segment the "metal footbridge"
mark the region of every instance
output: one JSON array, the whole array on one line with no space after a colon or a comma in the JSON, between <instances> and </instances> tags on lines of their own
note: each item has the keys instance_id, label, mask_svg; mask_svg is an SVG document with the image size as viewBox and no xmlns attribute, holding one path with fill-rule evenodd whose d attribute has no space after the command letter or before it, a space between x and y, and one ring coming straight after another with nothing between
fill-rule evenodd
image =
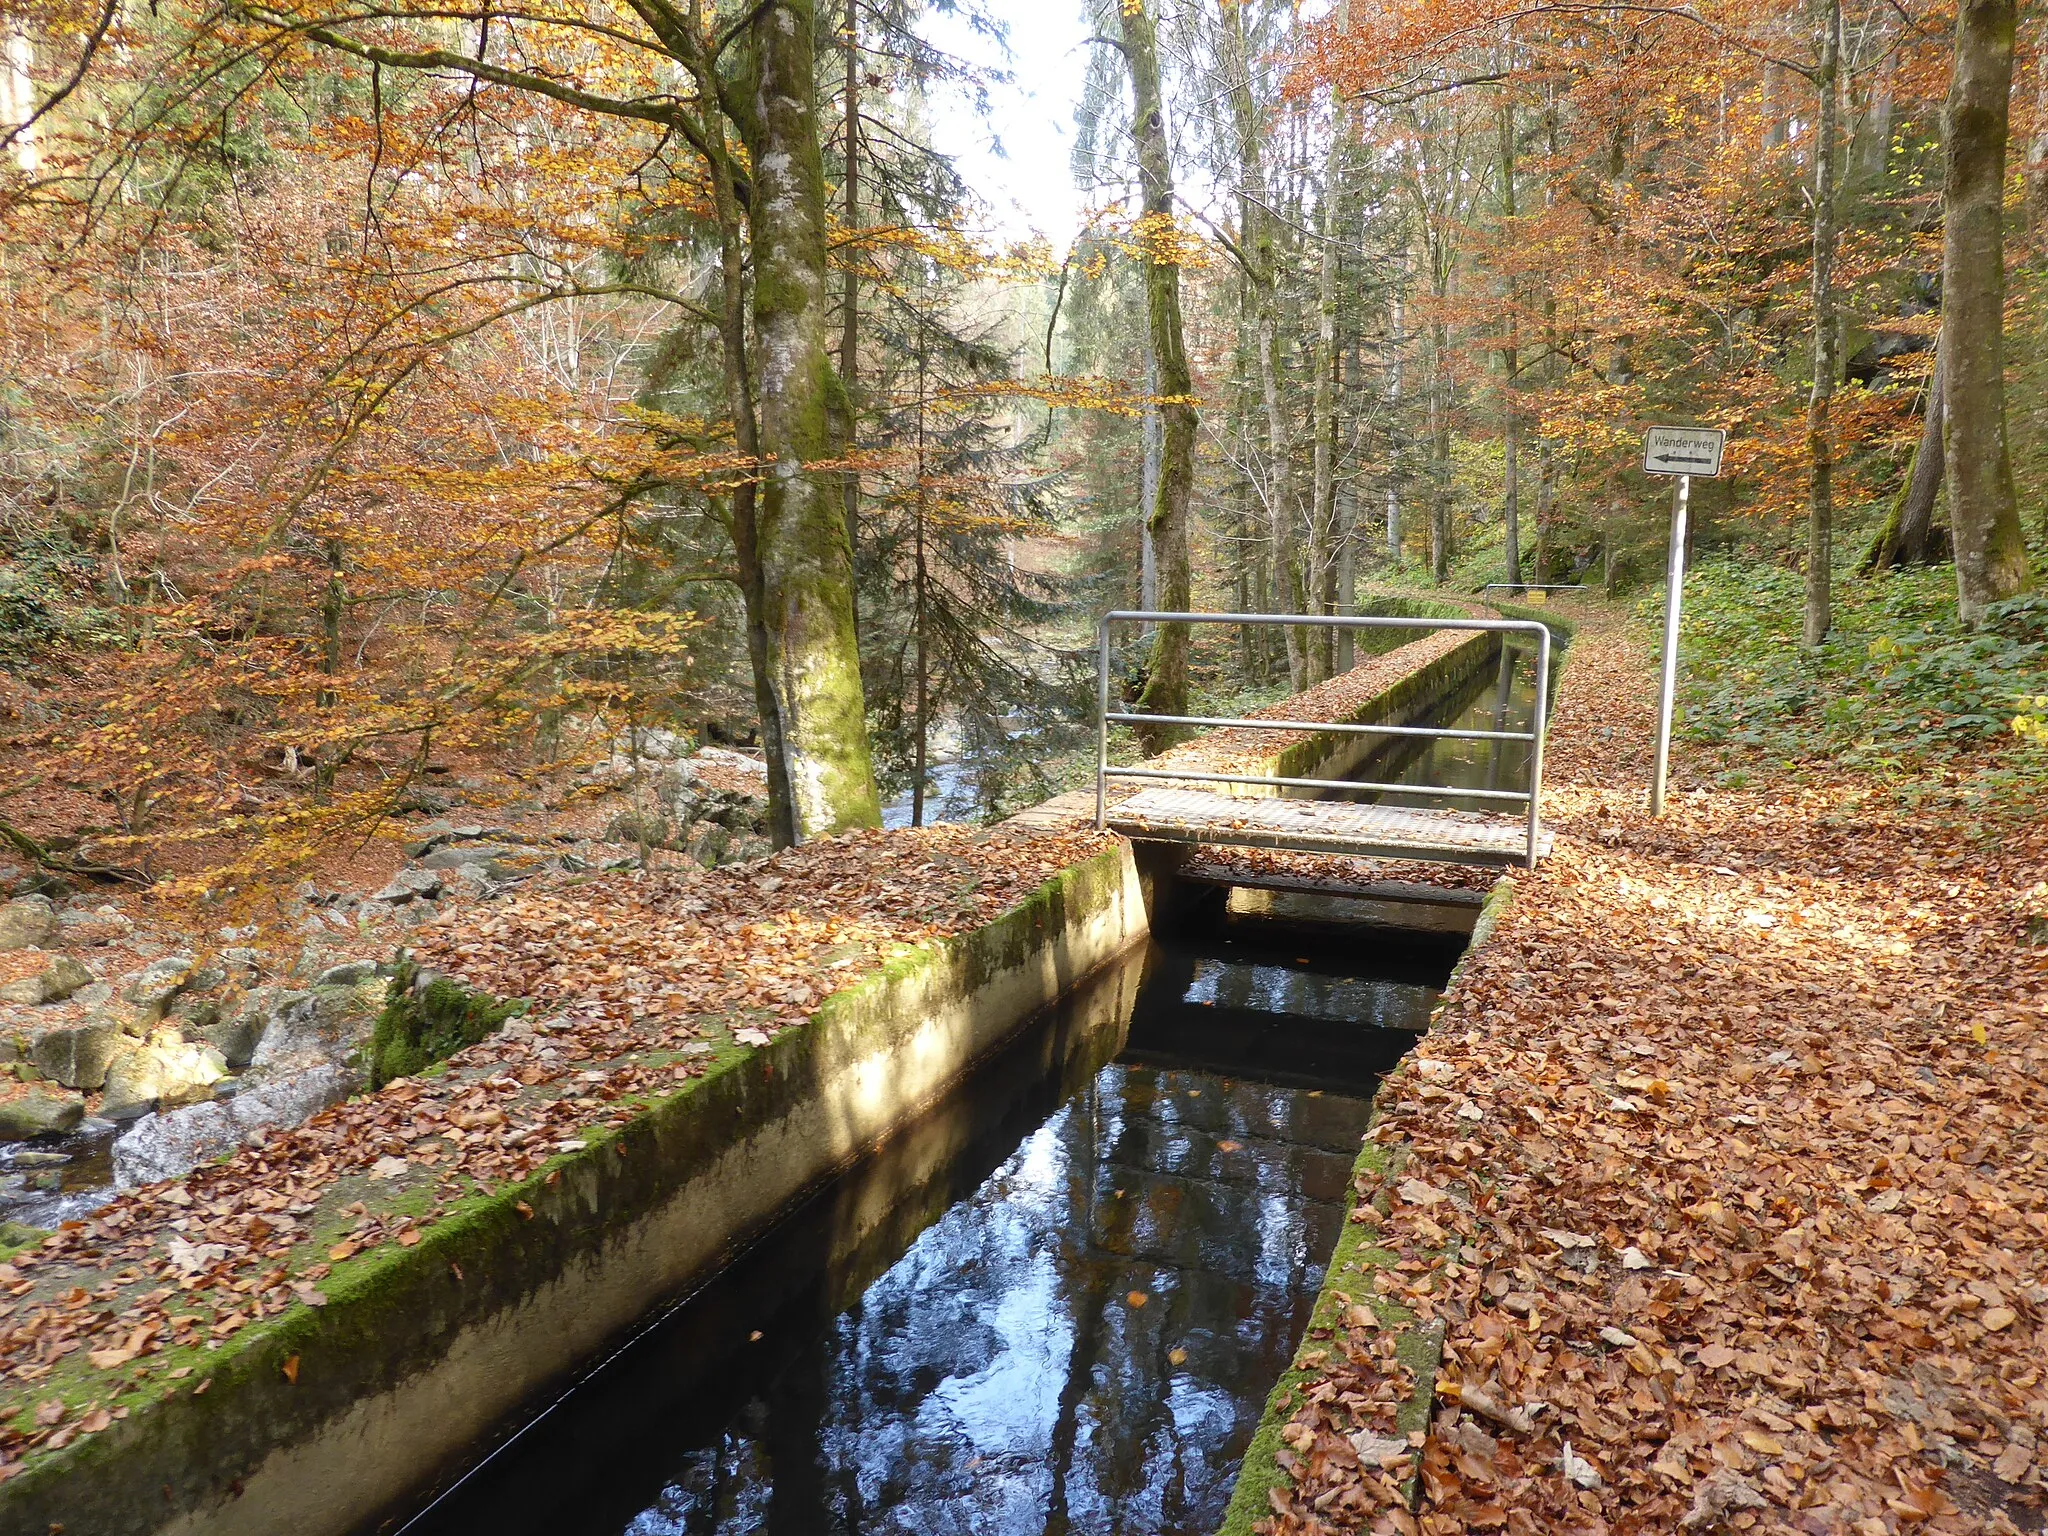
<instances>
[{"instance_id":1,"label":"metal footbridge","mask_svg":"<svg viewBox=\"0 0 2048 1536\"><path fill-rule=\"evenodd\" d=\"M1550 850L1551 836L1541 825L1539 806L1553 636L1547 626L1532 620L1118 611L1105 614L1098 628L1098 743L1094 824L1145 841L1531 868ZM1525 636L1535 645L1536 685L1531 727L1526 732L1367 722L1165 715L1110 709L1111 627L1168 623L1309 626L1343 629L1466 630ZM1528 744L1526 787L1510 789L1207 771L1199 766L1115 766L1109 762L1108 735L1111 724L1162 725L1387 738L1456 739ZM1385 803L1386 797L1518 806L1518 812ZM1112 804L1107 792L1111 780L1151 782L1154 786ZM1307 797L1315 792L1378 793L1378 803Z\"/></svg>"}]
</instances>

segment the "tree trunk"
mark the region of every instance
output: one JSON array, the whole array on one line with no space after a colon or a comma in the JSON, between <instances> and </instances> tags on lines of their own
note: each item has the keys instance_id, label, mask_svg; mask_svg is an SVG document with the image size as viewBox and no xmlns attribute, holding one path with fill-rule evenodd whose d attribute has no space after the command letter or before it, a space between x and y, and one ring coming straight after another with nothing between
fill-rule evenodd
<instances>
[{"instance_id":1,"label":"tree trunk","mask_svg":"<svg viewBox=\"0 0 2048 1536\"><path fill-rule=\"evenodd\" d=\"M1293 470L1291 434L1280 393L1278 265L1274 217L1270 211L1263 153L1264 128L1252 89L1242 7L1227 7L1222 32L1234 131L1237 135L1241 181L1240 246L1247 268L1257 345L1255 362L1264 415L1267 465L1266 501L1270 546L1271 612L1300 612L1306 606L1297 548L1298 500ZM1291 687L1298 692L1305 684L1307 659L1298 627L1282 629Z\"/></svg>"},{"instance_id":2,"label":"tree trunk","mask_svg":"<svg viewBox=\"0 0 2048 1536\"><path fill-rule=\"evenodd\" d=\"M1819 100L1815 140L1812 242L1813 369L1807 416L1809 475L1808 542L1803 638L1809 648L1820 645L1831 629L1832 489L1831 407L1839 366L1839 332L1833 274L1837 243L1836 210L1840 96L1841 0L1823 0L1821 52L1814 80Z\"/></svg>"},{"instance_id":3,"label":"tree trunk","mask_svg":"<svg viewBox=\"0 0 2048 1536\"><path fill-rule=\"evenodd\" d=\"M1336 413L1338 374L1337 315L1344 182L1351 109L1340 91L1331 92L1331 123L1322 184L1317 299L1317 345L1311 414L1312 472L1309 542L1310 585L1317 597L1317 612L1334 611L1337 586L1335 538L1335 487ZM1336 659L1336 631L1323 627L1311 633L1311 684L1333 675ZM1348 0L1340 0L1334 18L1340 32L1348 26Z\"/></svg>"},{"instance_id":4,"label":"tree trunk","mask_svg":"<svg viewBox=\"0 0 2048 1536\"><path fill-rule=\"evenodd\" d=\"M1954 70L1946 114L1946 177L1944 186L1943 337L1946 375L1945 470L1957 576L1959 617L1966 625L1979 623L1988 604L2013 595L2029 586L2029 571L2007 443L2003 344L2004 266L2002 205L2015 25L2015 0L1961 0L1958 10Z\"/></svg>"},{"instance_id":5,"label":"tree trunk","mask_svg":"<svg viewBox=\"0 0 2048 1536\"><path fill-rule=\"evenodd\" d=\"M860 212L859 87L860 67L857 0L847 0L844 37L844 221L848 231L859 228ZM858 431L859 278L855 260L849 260L844 273L839 362L841 440L848 453L856 446ZM843 511L850 549L857 549L861 483L858 471L849 469L842 476Z\"/></svg>"},{"instance_id":6,"label":"tree trunk","mask_svg":"<svg viewBox=\"0 0 2048 1536\"><path fill-rule=\"evenodd\" d=\"M1885 523L1865 554L1861 569L1865 574L1932 561L1937 545L1931 520L1944 477L1943 425L1946 412L1942 362L1938 347L1935 365L1930 376L1921 437L1909 467L1907 478L1893 501Z\"/></svg>"},{"instance_id":7,"label":"tree trunk","mask_svg":"<svg viewBox=\"0 0 2048 1536\"><path fill-rule=\"evenodd\" d=\"M824 189L818 125L812 0L777 0L751 26L750 110L741 124L755 175L749 198L760 478L756 515L759 607L766 645L765 674L779 728L779 753L770 750L770 796L788 806L783 831L791 841L879 823L852 606L852 559L839 476L811 472L806 466L835 458L834 405L837 382L827 348Z\"/></svg>"},{"instance_id":8,"label":"tree trunk","mask_svg":"<svg viewBox=\"0 0 2048 1536\"><path fill-rule=\"evenodd\" d=\"M1127 0L1121 8L1122 36L1132 81L1134 130L1138 139L1142 211L1153 238L1145 273L1148 324L1152 354L1157 364L1163 426L1160 481L1148 518L1159 567L1159 600L1166 611L1186 611L1192 605L1189 512L1197 420L1192 403L1193 384L1185 350L1180 299L1180 266L1172 250L1174 192L1165 127L1154 23L1139 0ZM1143 713L1187 714L1189 629L1181 623L1159 626L1138 707ZM1149 751L1156 751L1184 732L1170 729L1140 735Z\"/></svg>"},{"instance_id":9,"label":"tree trunk","mask_svg":"<svg viewBox=\"0 0 2048 1536\"><path fill-rule=\"evenodd\" d=\"M1503 305L1507 329L1507 344L1502 350L1501 400L1504 461L1504 556L1505 578L1511 587L1521 584L1519 497L1518 321L1514 283L1511 278L1503 280ZM1514 107L1504 99L1499 110L1499 166L1502 227L1512 242L1516 212L1516 151Z\"/></svg>"}]
</instances>

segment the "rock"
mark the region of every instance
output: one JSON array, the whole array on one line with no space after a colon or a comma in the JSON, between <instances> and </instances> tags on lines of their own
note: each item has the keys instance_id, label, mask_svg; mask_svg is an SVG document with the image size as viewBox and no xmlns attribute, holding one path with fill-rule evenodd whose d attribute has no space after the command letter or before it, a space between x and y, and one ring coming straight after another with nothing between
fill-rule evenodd
<instances>
[{"instance_id":1,"label":"rock","mask_svg":"<svg viewBox=\"0 0 2048 1536\"><path fill-rule=\"evenodd\" d=\"M688 757L691 751L689 740L672 730L661 727L641 726L621 733L614 741L614 752L619 755L636 756L643 759L666 762Z\"/></svg>"},{"instance_id":2,"label":"rock","mask_svg":"<svg viewBox=\"0 0 2048 1536\"><path fill-rule=\"evenodd\" d=\"M444 820L436 820L416 829L413 837L406 845L407 856L416 858L454 842L475 840L483 836L485 830L481 825L471 824L456 825Z\"/></svg>"},{"instance_id":3,"label":"rock","mask_svg":"<svg viewBox=\"0 0 2048 1536\"><path fill-rule=\"evenodd\" d=\"M104 1085L111 1060L127 1046L121 1025L107 1016L95 1016L76 1026L48 1030L36 1039L30 1050L31 1061L44 1077L71 1088L95 1091Z\"/></svg>"},{"instance_id":4,"label":"rock","mask_svg":"<svg viewBox=\"0 0 2048 1536\"><path fill-rule=\"evenodd\" d=\"M114 1000L114 990L111 983L104 981L95 981L74 994L70 1000L85 1007L89 1011L105 1010Z\"/></svg>"},{"instance_id":5,"label":"rock","mask_svg":"<svg viewBox=\"0 0 2048 1536\"><path fill-rule=\"evenodd\" d=\"M58 1004L80 988L92 986L92 974L69 954L58 954L40 974L10 982L0 988L0 1004Z\"/></svg>"},{"instance_id":6,"label":"rock","mask_svg":"<svg viewBox=\"0 0 2048 1536\"><path fill-rule=\"evenodd\" d=\"M222 1003L217 999L185 996L176 1000L166 1016L167 1020L174 1023L187 1038L194 1038L219 1022L223 1012Z\"/></svg>"},{"instance_id":7,"label":"rock","mask_svg":"<svg viewBox=\"0 0 2048 1536\"><path fill-rule=\"evenodd\" d=\"M251 1068L267 1074L341 1062L368 1033L370 1021L382 1005L386 988L381 981L369 980L353 986L317 985L310 990L281 993L270 1002L260 1041L249 1060Z\"/></svg>"},{"instance_id":8,"label":"rock","mask_svg":"<svg viewBox=\"0 0 2048 1536\"><path fill-rule=\"evenodd\" d=\"M43 1002L52 1002L65 1000L97 980L89 968L72 956L59 954L37 979L42 983L44 993Z\"/></svg>"},{"instance_id":9,"label":"rock","mask_svg":"<svg viewBox=\"0 0 2048 1536\"><path fill-rule=\"evenodd\" d=\"M258 951L244 947L231 947L221 951L218 960L227 973L229 979L246 986L257 982L262 974L262 958Z\"/></svg>"},{"instance_id":10,"label":"rock","mask_svg":"<svg viewBox=\"0 0 2048 1536\"><path fill-rule=\"evenodd\" d=\"M727 862L738 863L749 863L771 856L775 850L772 842L764 837L748 835L735 839L728 853Z\"/></svg>"},{"instance_id":11,"label":"rock","mask_svg":"<svg viewBox=\"0 0 2048 1536\"><path fill-rule=\"evenodd\" d=\"M693 859L708 868L718 866L731 844L731 834L724 828L712 823L700 822L688 827L682 848Z\"/></svg>"},{"instance_id":12,"label":"rock","mask_svg":"<svg viewBox=\"0 0 2048 1536\"><path fill-rule=\"evenodd\" d=\"M419 900L431 900L439 897L443 889L443 882L439 874L431 870L406 868L399 871L388 885L371 895L367 900L397 905Z\"/></svg>"},{"instance_id":13,"label":"rock","mask_svg":"<svg viewBox=\"0 0 2048 1536\"><path fill-rule=\"evenodd\" d=\"M354 987L375 977L379 973L375 962L364 960L352 960L329 967L318 974L313 985L317 987Z\"/></svg>"},{"instance_id":14,"label":"rock","mask_svg":"<svg viewBox=\"0 0 2048 1536\"><path fill-rule=\"evenodd\" d=\"M229 981L229 971L221 964L207 964L194 970L186 982L183 991L194 993L211 993L217 991Z\"/></svg>"},{"instance_id":15,"label":"rock","mask_svg":"<svg viewBox=\"0 0 2048 1536\"><path fill-rule=\"evenodd\" d=\"M324 1064L257 1087L246 1087L230 1101L200 1103L144 1116L114 1143L112 1153L117 1184L124 1188L180 1176L202 1162L234 1150L266 1127L295 1125L352 1092L358 1079L344 1068Z\"/></svg>"},{"instance_id":16,"label":"rock","mask_svg":"<svg viewBox=\"0 0 2048 1536\"><path fill-rule=\"evenodd\" d=\"M605 841L623 844L643 844L650 847L667 845L671 832L670 824L666 818L658 813L628 809L613 817L604 834Z\"/></svg>"},{"instance_id":17,"label":"rock","mask_svg":"<svg viewBox=\"0 0 2048 1536\"><path fill-rule=\"evenodd\" d=\"M122 978L120 995L125 1000L148 1012L161 1016L170 1001L194 978L194 965L191 955L174 953L156 959L142 969Z\"/></svg>"},{"instance_id":18,"label":"rock","mask_svg":"<svg viewBox=\"0 0 2048 1536\"><path fill-rule=\"evenodd\" d=\"M56 937L61 929L55 906L47 895L31 894L17 897L0 906L0 952L42 946Z\"/></svg>"},{"instance_id":19,"label":"rock","mask_svg":"<svg viewBox=\"0 0 2048 1536\"><path fill-rule=\"evenodd\" d=\"M452 870L471 865L482 865L507 854L510 850L504 845L486 842L474 842L445 846L427 855L420 861L423 868L431 870Z\"/></svg>"},{"instance_id":20,"label":"rock","mask_svg":"<svg viewBox=\"0 0 2048 1536\"><path fill-rule=\"evenodd\" d=\"M13 1253L39 1244L49 1236L49 1231L12 1219L0 1221L0 1253Z\"/></svg>"},{"instance_id":21,"label":"rock","mask_svg":"<svg viewBox=\"0 0 2048 1536\"><path fill-rule=\"evenodd\" d=\"M482 868L490 878L502 884L523 880L543 871L547 866L546 856L534 851L522 850L507 857L493 860Z\"/></svg>"},{"instance_id":22,"label":"rock","mask_svg":"<svg viewBox=\"0 0 2048 1536\"><path fill-rule=\"evenodd\" d=\"M66 1133L76 1128L84 1118L84 1102L81 1095L74 1093L62 1094L39 1088L22 1097L0 1102L0 1140L23 1140L38 1136Z\"/></svg>"},{"instance_id":23,"label":"rock","mask_svg":"<svg viewBox=\"0 0 2048 1536\"><path fill-rule=\"evenodd\" d=\"M102 1115L117 1122L137 1118L160 1106L176 1107L212 1098L212 1085L226 1075L226 1064L221 1052L209 1046L185 1041L176 1030L163 1030L144 1045L116 1056L109 1066L101 1108Z\"/></svg>"}]
</instances>

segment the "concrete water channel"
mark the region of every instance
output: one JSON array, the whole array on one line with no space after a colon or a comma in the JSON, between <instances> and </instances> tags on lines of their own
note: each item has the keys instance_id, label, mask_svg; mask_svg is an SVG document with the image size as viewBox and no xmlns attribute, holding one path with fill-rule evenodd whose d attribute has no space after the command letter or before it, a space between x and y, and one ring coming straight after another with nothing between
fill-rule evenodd
<instances>
[{"instance_id":1,"label":"concrete water channel","mask_svg":"<svg viewBox=\"0 0 2048 1536\"><path fill-rule=\"evenodd\" d=\"M651 1313L598 1369L529 1403L425 1490L365 1529L381 1532L695 1536L699 1533L1085 1533L1200 1536L1217 1528L1269 1392L1295 1352L1343 1222L1351 1173L1379 1081L1422 1032L1476 915L1470 900L1436 905L1216 888L1172 904L1173 918L1025 1025L933 1108L809 1197L714 1278ZM1518 781L1517 744L1400 740L1351 777L1485 787ZM1532 705L1530 671L1511 649L1423 712L1423 723L1525 729Z\"/></svg>"}]
</instances>

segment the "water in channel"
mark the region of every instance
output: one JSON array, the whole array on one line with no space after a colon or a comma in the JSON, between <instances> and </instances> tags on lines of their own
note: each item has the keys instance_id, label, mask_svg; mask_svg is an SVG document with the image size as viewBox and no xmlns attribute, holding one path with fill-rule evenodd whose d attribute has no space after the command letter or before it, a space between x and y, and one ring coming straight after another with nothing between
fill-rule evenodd
<instances>
[{"instance_id":1,"label":"water in channel","mask_svg":"<svg viewBox=\"0 0 2048 1536\"><path fill-rule=\"evenodd\" d=\"M1201 921L1097 974L972 1074L944 1103L818 1194L403 1527L411 1535L694 1536L702 1533L1206 1536L1217 1524L1268 1391L1294 1350L1340 1228L1348 1178L1378 1080L1422 1028L1463 936L1401 934L1333 922L1289 927L1231 911L1218 896Z\"/></svg>"}]
</instances>

